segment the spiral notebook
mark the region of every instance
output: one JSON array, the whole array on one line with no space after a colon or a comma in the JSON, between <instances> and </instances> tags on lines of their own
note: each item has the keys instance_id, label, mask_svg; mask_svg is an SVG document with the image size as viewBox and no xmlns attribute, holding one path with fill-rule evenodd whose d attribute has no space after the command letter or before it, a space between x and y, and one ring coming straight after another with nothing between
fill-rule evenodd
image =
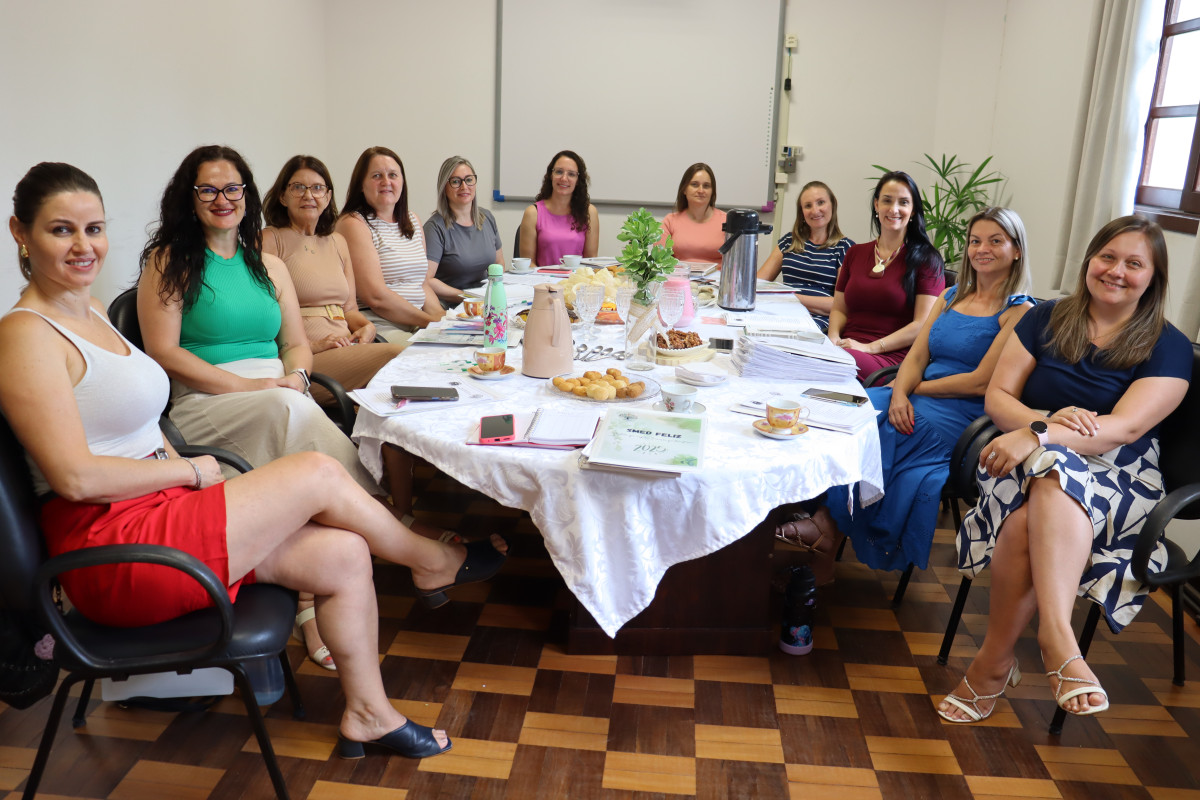
<instances>
[{"instance_id":1,"label":"spiral notebook","mask_svg":"<svg viewBox=\"0 0 1200 800\"><path fill-rule=\"evenodd\" d=\"M533 413L517 413L513 415L516 438L508 442L489 442L485 444L508 445L554 449L573 449L584 446L591 441L602 414L598 412L567 412L539 409ZM480 444L480 426L477 422L465 443Z\"/></svg>"}]
</instances>

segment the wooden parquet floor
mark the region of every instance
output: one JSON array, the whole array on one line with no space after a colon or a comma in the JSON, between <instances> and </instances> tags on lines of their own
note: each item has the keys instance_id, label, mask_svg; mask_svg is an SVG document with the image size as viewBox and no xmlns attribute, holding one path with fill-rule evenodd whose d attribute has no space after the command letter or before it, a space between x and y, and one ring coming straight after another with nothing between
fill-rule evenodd
<instances>
[{"instance_id":1,"label":"wooden parquet floor","mask_svg":"<svg viewBox=\"0 0 1200 800\"><path fill-rule=\"evenodd\" d=\"M380 563L376 571L381 610L381 665L392 702L415 721L447 728L455 743L452 753L420 761L370 754L362 761L342 761L332 754L342 701L336 677L308 662L298 641L289 646L309 715L294 722L286 696L268 711L268 726L293 798L314 800L423 800L427 798L590 798L642 800L653 798L1138 798L1200 800L1200 652L1197 626L1188 621L1189 685L1171 685L1170 618L1157 594L1121 636L1099 631L1089 661L1111 696L1112 710L1095 718L1069 718L1061 738L1046 733L1054 707L1031 630L1017 650L1027 675L982 725L942 723L932 705L955 685L986 626L987 575L974 585L948 667L934 661L959 577L953 565L953 532L938 531L930 569L916 574L900 609L888 606L898 576L859 566L850 550L837 568L837 583L821 590L815 651L799 658L776 651L762 657L569 657L561 646L569 597L527 515L502 508L427 468L419 475L417 513L423 519L470 534L499 531L508 537L514 553L506 570L492 583L455 590L451 604L432 613L414 604L407 570ZM84 728L61 728L39 797L101 800L271 798L273 793L239 701L227 697L207 712L177 714L124 708L94 699ZM19 798L49 706L48 698L25 712L0 706L0 798ZM776 557L782 567L794 554L778 549Z\"/></svg>"}]
</instances>

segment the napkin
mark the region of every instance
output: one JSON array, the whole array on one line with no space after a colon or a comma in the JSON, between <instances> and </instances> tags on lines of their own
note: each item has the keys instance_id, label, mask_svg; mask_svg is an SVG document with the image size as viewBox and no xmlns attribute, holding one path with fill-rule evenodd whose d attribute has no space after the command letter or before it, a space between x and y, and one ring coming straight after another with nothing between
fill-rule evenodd
<instances>
[{"instance_id":1,"label":"napkin","mask_svg":"<svg viewBox=\"0 0 1200 800\"><path fill-rule=\"evenodd\" d=\"M727 379L728 373L718 367L708 363L693 363L686 366L680 365L675 368L676 377L697 383L712 385L720 383Z\"/></svg>"}]
</instances>

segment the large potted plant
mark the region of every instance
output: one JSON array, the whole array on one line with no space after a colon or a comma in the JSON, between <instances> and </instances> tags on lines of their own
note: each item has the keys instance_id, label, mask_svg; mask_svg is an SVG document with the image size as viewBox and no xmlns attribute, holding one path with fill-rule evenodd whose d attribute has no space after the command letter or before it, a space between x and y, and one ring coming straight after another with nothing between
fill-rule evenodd
<instances>
[{"instance_id":1,"label":"large potted plant","mask_svg":"<svg viewBox=\"0 0 1200 800\"><path fill-rule=\"evenodd\" d=\"M658 290L671 274L678 263L672 252L672 240L668 237L662 244L658 244L662 231L660 223L644 208L640 209L628 217L616 237L626 245L616 259L622 268L622 274L632 282L636 291L631 305L626 327L626 342L634 346L652 325Z\"/></svg>"},{"instance_id":2,"label":"large potted plant","mask_svg":"<svg viewBox=\"0 0 1200 800\"><path fill-rule=\"evenodd\" d=\"M992 158L990 155L974 168L954 155L942 155L940 161L925 153L926 166L937 176L931 188L922 190L922 201L924 206L927 232L931 241L939 251L950 268L956 268L962 257L967 236L966 224L970 217L992 203L990 187L1006 179L999 171L985 172ZM872 166L883 173L892 171L880 165Z\"/></svg>"}]
</instances>

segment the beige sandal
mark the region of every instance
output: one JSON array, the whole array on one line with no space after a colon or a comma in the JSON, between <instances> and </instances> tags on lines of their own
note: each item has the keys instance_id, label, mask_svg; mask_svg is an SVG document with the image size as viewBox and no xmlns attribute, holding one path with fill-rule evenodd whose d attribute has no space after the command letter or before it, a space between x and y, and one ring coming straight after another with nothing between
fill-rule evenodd
<instances>
[{"instance_id":1,"label":"beige sandal","mask_svg":"<svg viewBox=\"0 0 1200 800\"><path fill-rule=\"evenodd\" d=\"M303 625L308 622L314 620L316 615L315 606L310 606L297 613L293 633L294 637L303 643L307 652L308 644L303 631ZM307 657L319 666L330 671L336 671L336 667L328 647L322 644L315 652L309 652Z\"/></svg>"}]
</instances>

